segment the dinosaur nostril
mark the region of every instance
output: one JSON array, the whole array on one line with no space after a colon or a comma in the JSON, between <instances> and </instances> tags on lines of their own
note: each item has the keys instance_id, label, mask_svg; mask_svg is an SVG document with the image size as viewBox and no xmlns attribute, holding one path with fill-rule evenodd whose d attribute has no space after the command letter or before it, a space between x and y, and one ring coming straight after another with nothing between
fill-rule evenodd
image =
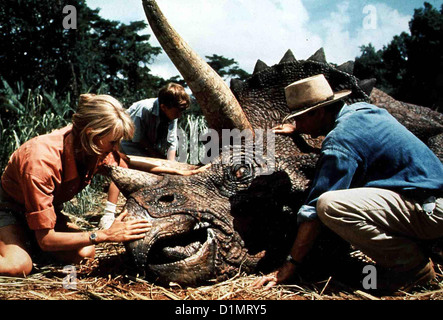
<instances>
[{"instance_id":1,"label":"dinosaur nostril","mask_svg":"<svg viewBox=\"0 0 443 320\"><path fill-rule=\"evenodd\" d=\"M173 202L175 197L173 196L175 195L171 194L169 195L165 195L161 196L158 200L160 202L169 203Z\"/></svg>"}]
</instances>

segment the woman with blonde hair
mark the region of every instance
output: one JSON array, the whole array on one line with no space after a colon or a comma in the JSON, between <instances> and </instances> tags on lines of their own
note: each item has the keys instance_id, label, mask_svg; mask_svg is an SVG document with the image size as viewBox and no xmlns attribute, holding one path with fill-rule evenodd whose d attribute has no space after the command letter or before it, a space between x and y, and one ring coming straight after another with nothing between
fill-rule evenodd
<instances>
[{"instance_id":1,"label":"woman with blonde hair","mask_svg":"<svg viewBox=\"0 0 443 320\"><path fill-rule=\"evenodd\" d=\"M106 164L127 167L122 155L118 152L121 139L130 139L134 132L134 126L130 118L116 99L107 95L84 94L80 96L77 112L72 116L72 124L47 134L35 137L26 142L13 153L1 178L0 199L0 275L21 276L29 274L32 269L32 260L30 255L29 236L35 236L36 243L44 251L50 252L61 261L69 263L77 263L86 258L92 258L95 254L95 244L105 242L124 242L143 238L151 226L147 220L122 221L127 212L122 213L109 229L95 232L81 232L70 228L60 211L63 203L68 201L88 185L95 174L100 172L102 165Z\"/></svg>"}]
</instances>

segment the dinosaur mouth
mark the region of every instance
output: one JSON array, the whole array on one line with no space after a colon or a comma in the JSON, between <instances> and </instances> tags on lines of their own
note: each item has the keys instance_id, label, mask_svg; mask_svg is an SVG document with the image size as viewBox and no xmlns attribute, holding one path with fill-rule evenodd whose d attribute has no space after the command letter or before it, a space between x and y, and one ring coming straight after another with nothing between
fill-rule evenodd
<instances>
[{"instance_id":1,"label":"dinosaur mouth","mask_svg":"<svg viewBox=\"0 0 443 320\"><path fill-rule=\"evenodd\" d=\"M171 217L157 220L154 227L146 236L142 241L133 244L132 251L137 261L141 262L141 267L147 271L147 276L154 276L156 281L167 284L173 282L191 285L213 277L215 273L215 263L217 248L216 231L210 227L210 223L200 222L191 217L183 215L176 215Z\"/></svg>"},{"instance_id":2,"label":"dinosaur mouth","mask_svg":"<svg viewBox=\"0 0 443 320\"><path fill-rule=\"evenodd\" d=\"M204 257L209 248L213 244L214 234L208 223L200 222L195 224L192 228L186 231L186 230L178 234L166 234L158 238L152 245L147 256L147 263L151 266L165 266L169 264L186 263L188 260L195 259L199 257Z\"/></svg>"},{"instance_id":3,"label":"dinosaur mouth","mask_svg":"<svg viewBox=\"0 0 443 320\"><path fill-rule=\"evenodd\" d=\"M131 197L126 204L126 208L130 214L126 219L137 219L142 218L147 219L151 222L152 226L143 239L125 243L126 250L133 259L136 267L148 278L154 281L166 284L173 282L190 285L213 278L216 272L216 260L218 260L218 241L219 226L210 221L214 216L206 212L182 210L168 213L165 211L156 210L150 207L140 210L140 204Z\"/></svg>"}]
</instances>

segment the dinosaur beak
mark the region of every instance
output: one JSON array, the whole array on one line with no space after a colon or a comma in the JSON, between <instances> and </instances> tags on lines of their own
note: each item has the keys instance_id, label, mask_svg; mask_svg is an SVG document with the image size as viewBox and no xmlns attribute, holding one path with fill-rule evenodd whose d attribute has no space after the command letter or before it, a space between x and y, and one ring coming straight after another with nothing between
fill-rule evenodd
<instances>
[{"instance_id":1,"label":"dinosaur beak","mask_svg":"<svg viewBox=\"0 0 443 320\"><path fill-rule=\"evenodd\" d=\"M163 180L164 177L137 170L130 169L114 166L104 165L104 174L110 177L115 184L122 193L126 198L131 194L141 189L142 188L150 186L151 187L159 183Z\"/></svg>"},{"instance_id":2,"label":"dinosaur beak","mask_svg":"<svg viewBox=\"0 0 443 320\"><path fill-rule=\"evenodd\" d=\"M192 165L185 163L158 158L145 157L139 156L127 155L129 166L132 170L133 169L149 172L154 168L158 167L165 168L175 169L184 171L197 169L199 166Z\"/></svg>"}]
</instances>

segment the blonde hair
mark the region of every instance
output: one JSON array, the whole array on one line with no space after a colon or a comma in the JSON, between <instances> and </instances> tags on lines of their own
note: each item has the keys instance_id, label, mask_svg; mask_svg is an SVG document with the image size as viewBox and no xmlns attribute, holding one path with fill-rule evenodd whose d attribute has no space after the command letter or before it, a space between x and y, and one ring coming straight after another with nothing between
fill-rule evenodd
<instances>
[{"instance_id":1,"label":"blonde hair","mask_svg":"<svg viewBox=\"0 0 443 320\"><path fill-rule=\"evenodd\" d=\"M119 140L119 144L122 139L131 140L134 133L134 125L130 117L125 111L119 101L113 97L108 95L82 94L80 96L77 111L72 117L73 131L74 136L78 139L81 146L89 155L101 155L102 151L94 142L94 138L103 138L109 134L113 134L114 140Z\"/></svg>"}]
</instances>

